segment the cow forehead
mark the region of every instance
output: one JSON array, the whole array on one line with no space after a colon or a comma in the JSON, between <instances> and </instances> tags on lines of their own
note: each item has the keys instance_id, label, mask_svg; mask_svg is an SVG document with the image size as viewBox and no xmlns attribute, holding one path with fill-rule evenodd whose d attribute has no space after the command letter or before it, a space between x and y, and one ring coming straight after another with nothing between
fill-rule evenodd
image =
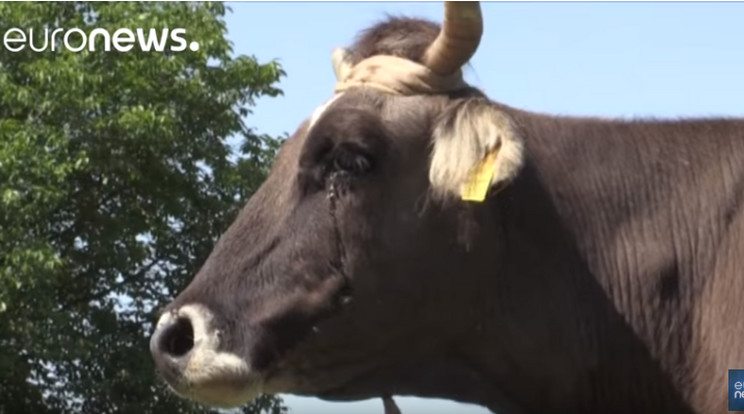
<instances>
[{"instance_id":1,"label":"cow forehead","mask_svg":"<svg viewBox=\"0 0 744 414\"><path fill-rule=\"evenodd\" d=\"M340 93L333 96L333 97L316 108L310 118L308 129L311 129L317 122L320 118L327 110L331 106L344 95L344 93Z\"/></svg>"},{"instance_id":2,"label":"cow forehead","mask_svg":"<svg viewBox=\"0 0 744 414\"><path fill-rule=\"evenodd\" d=\"M383 117L385 112L386 102L394 97L368 88L356 88L356 89L335 94L332 98L318 106L313 112L308 125L308 131L312 130L313 126L317 125L320 120L332 112L353 109L361 110Z\"/></svg>"},{"instance_id":3,"label":"cow forehead","mask_svg":"<svg viewBox=\"0 0 744 414\"><path fill-rule=\"evenodd\" d=\"M315 109L309 119L307 133L324 117L333 112L353 109L365 111L377 116L383 124L394 130L405 125L407 130L411 130L412 125L430 121L433 115L444 108L449 100L444 96L429 95L399 96L387 94L370 88L358 88L338 93Z\"/></svg>"}]
</instances>

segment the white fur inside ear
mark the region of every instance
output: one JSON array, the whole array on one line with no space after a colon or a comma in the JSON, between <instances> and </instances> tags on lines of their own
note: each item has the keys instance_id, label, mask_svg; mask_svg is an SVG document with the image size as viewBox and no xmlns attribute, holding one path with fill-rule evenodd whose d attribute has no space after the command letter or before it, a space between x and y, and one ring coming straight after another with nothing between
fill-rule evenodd
<instances>
[{"instance_id":1,"label":"white fur inside ear","mask_svg":"<svg viewBox=\"0 0 744 414\"><path fill-rule=\"evenodd\" d=\"M450 109L439 121L433 133L433 147L429 178L433 192L440 197L447 196L460 197L461 191L472 169L492 151L498 149L498 154L495 163L491 187L511 181L518 173L523 163L523 143L517 133L510 117L493 106L488 100L481 98L471 98Z\"/></svg>"}]
</instances>

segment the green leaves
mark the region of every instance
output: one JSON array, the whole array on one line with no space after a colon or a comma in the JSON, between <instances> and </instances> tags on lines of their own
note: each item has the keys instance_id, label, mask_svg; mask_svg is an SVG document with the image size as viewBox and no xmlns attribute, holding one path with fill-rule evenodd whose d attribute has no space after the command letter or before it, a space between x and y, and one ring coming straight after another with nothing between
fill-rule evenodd
<instances>
[{"instance_id":1,"label":"green leaves","mask_svg":"<svg viewBox=\"0 0 744 414\"><path fill-rule=\"evenodd\" d=\"M208 411L174 396L156 379L146 343L158 308L186 285L239 209L265 178L279 139L260 134L244 124L256 97L281 95L275 84L284 74L277 62L259 62L252 56L232 56L232 47L226 39L223 3L70 3L0 4L0 28L33 29L36 37L44 27L79 28L86 32L99 26L113 32L119 28L186 28L186 40L200 43L197 52L117 52L56 50L11 52L0 47L0 412L191 413ZM285 412L279 400L264 397L242 412Z\"/></svg>"}]
</instances>

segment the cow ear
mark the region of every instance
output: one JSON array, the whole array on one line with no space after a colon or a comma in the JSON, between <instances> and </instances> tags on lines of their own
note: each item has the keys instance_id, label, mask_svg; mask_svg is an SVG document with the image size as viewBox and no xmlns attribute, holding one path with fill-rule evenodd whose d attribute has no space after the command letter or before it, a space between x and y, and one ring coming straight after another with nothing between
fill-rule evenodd
<instances>
[{"instance_id":1,"label":"cow ear","mask_svg":"<svg viewBox=\"0 0 744 414\"><path fill-rule=\"evenodd\" d=\"M501 188L509 183L518 173L523 164L523 143L517 132L512 119L505 113L497 108L485 98L466 98L450 106L437 120L433 134L433 145L429 176L431 186L434 193L440 197L456 197L466 201L475 202L483 201L489 191L494 194L493 188Z\"/></svg>"},{"instance_id":2,"label":"cow ear","mask_svg":"<svg viewBox=\"0 0 744 414\"><path fill-rule=\"evenodd\" d=\"M337 81L343 81L348 75L351 71L353 67L351 54L349 50L344 48L335 48L332 53L332 64Z\"/></svg>"}]
</instances>

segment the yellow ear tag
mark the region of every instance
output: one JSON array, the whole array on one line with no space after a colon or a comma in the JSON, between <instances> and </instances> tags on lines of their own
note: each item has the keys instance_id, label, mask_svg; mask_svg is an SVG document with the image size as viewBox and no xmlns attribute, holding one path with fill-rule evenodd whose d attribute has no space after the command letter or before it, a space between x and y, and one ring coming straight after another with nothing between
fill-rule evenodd
<instances>
[{"instance_id":1,"label":"yellow ear tag","mask_svg":"<svg viewBox=\"0 0 744 414\"><path fill-rule=\"evenodd\" d=\"M483 202L486 196L495 172L495 164L499 149L497 148L488 153L485 158L478 163L470 172L467 180L464 184L461 191L461 199L464 201Z\"/></svg>"}]
</instances>

